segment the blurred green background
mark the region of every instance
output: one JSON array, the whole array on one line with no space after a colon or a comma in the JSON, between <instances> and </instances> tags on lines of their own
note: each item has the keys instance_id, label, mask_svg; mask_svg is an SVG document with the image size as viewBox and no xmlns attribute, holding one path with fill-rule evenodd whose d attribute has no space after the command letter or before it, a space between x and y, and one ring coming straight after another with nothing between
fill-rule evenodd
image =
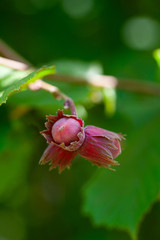
<instances>
[{"instance_id":1,"label":"blurred green background","mask_svg":"<svg viewBox=\"0 0 160 240\"><path fill-rule=\"evenodd\" d=\"M54 99L45 91L33 92L26 90L9 97L7 104L2 105L0 111L0 240L24 240L41 239L50 240L54 239L79 240L123 240L136 239L145 240L160 240L160 204L159 200L160 182L160 103L159 97L111 89L98 89L91 87L50 81L75 100L79 115L85 120L85 125L90 124L117 132L121 132L127 135L127 139L123 146L123 154L117 159L121 165L116 168L116 172L112 172L107 169L98 168L87 161L77 156L73 162L70 170L65 170L60 176L57 169L49 172L47 166L39 166L38 162L47 145L45 139L38 133L44 129L45 114L55 114L58 108L63 108L63 102ZM55 64L58 73L82 76L92 74L105 74L127 79L139 79L153 83L159 83L160 54L154 50L160 47L160 25L159 2L146 0L137 1L85 0L1 0L0 7L0 37L9 45L31 63L37 67L47 64ZM3 83L12 81L13 73L2 67L0 71L0 77Z\"/></svg>"}]
</instances>

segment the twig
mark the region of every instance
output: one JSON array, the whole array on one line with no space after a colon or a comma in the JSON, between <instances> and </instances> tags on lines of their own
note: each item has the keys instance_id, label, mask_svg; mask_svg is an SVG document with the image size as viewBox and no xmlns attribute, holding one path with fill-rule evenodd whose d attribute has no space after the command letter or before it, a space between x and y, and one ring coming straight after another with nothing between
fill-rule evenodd
<instances>
[{"instance_id":1,"label":"twig","mask_svg":"<svg viewBox=\"0 0 160 240\"><path fill-rule=\"evenodd\" d=\"M15 60L21 62L28 64L26 65L31 65L29 62L20 55L14 50L9 46L1 39L0 40L0 55L9 59Z\"/></svg>"},{"instance_id":2,"label":"twig","mask_svg":"<svg viewBox=\"0 0 160 240\"><path fill-rule=\"evenodd\" d=\"M160 96L160 84L153 82L141 80L125 79L119 78L119 79L113 76L105 75L95 75L91 78L84 78L66 75L62 75L57 74L53 75L50 75L46 78L55 81L59 81L72 83L82 85L88 85L101 88L116 88L122 90L140 93L157 96Z\"/></svg>"},{"instance_id":3,"label":"twig","mask_svg":"<svg viewBox=\"0 0 160 240\"><path fill-rule=\"evenodd\" d=\"M56 87L39 79L39 80L35 81L37 82L31 83L30 82L29 87L32 91L36 91L42 89L43 89L51 93L55 98L59 100L62 99L65 101L64 106L66 109L70 108L72 113L72 114L77 116L77 114L74 102L73 101L73 100L59 90L60 89Z\"/></svg>"},{"instance_id":4,"label":"twig","mask_svg":"<svg viewBox=\"0 0 160 240\"><path fill-rule=\"evenodd\" d=\"M0 41L0 54L8 58L0 57L0 65L2 65L11 68L15 70L19 70L21 71L29 69L31 65L29 62L24 59L1 40ZM76 108L74 103L73 100L63 93L56 87L45 82L40 79L39 79L33 83L30 83L28 87L33 91L40 90L38 89L43 89L49 92L57 99L63 99L65 100L64 104L64 108L66 109L70 108L72 114L77 116ZM9 58L13 58L15 60L7 59Z\"/></svg>"},{"instance_id":5,"label":"twig","mask_svg":"<svg viewBox=\"0 0 160 240\"><path fill-rule=\"evenodd\" d=\"M160 96L160 85L154 82L135 80L133 80L119 79L113 76L99 75L95 75L89 78L87 77L78 77L66 75L54 74L56 75L50 75L45 78L55 81L69 82L71 83L83 85L88 85L101 88L115 88L123 90L135 92L140 93L157 96ZM25 70L29 68L28 64L17 61L15 61L8 59L0 57L0 63L1 65L9 67L16 70Z\"/></svg>"},{"instance_id":6,"label":"twig","mask_svg":"<svg viewBox=\"0 0 160 240\"><path fill-rule=\"evenodd\" d=\"M24 63L12 60L6 58L0 57L0 65L1 65L11 68L15 70L19 70L21 71L26 70L30 67Z\"/></svg>"},{"instance_id":7,"label":"twig","mask_svg":"<svg viewBox=\"0 0 160 240\"><path fill-rule=\"evenodd\" d=\"M112 76L98 75L94 75L91 77L77 77L69 75L53 74L55 75L48 75L47 78L48 79L56 81L59 81L73 83L83 85L90 85L95 87L108 88L116 88L118 84L118 80L117 78Z\"/></svg>"}]
</instances>

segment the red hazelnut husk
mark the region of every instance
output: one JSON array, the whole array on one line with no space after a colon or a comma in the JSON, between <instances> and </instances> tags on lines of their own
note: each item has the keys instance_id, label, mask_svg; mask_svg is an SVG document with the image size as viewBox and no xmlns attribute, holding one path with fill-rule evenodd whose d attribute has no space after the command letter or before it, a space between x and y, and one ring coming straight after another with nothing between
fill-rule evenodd
<instances>
[{"instance_id":1,"label":"red hazelnut husk","mask_svg":"<svg viewBox=\"0 0 160 240\"><path fill-rule=\"evenodd\" d=\"M41 133L46 139L49 145L43 154L40 160L40 164L44 164L50 161L51 169L56 168L58 165L60 173L63 169L70 166L72 161L78 153L85 158L89 160L94 164L108 168L110 168L110 165L119 165L119 163L114 160L121 152L121 146L120 144L123 138L122 134L119 134L103 129L93 126L86 126L84 129L84 123L81 119L74 115L65 115L62 110L58 110L57 116L51 115L47 116L48 122L45 123L47 130L42 131Z\"/></svg>"}]
</instances>

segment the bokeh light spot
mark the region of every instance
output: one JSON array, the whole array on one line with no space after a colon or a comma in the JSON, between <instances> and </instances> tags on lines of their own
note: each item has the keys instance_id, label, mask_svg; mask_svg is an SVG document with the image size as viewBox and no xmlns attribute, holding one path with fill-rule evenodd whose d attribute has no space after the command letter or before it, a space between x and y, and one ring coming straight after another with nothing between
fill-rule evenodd
<instances>
[{"instance_id":1,"label":"bokeh light spot","mask_svg":"<svg viewBox=\"0 0 160 240\"><path fill-rule=\"evenodd\" d=\"M154 49L158 44L160 40L160 25L157 21L150 18L144 17L135 17L130 19L124 24L124 25L122 29L122 37L125 43L125 44L134 49L141 50L147 50Z\"/></svg>"},{"instance_id":2,"label":"bokeh light spot","mask_svg":"<svg viewBox=\"0 0 160 240\"><path fill-rule=\"evenodd\" d=\"M73 0L62 0L62 6L65 12L70 16L74 18L82 18L86 16L92 9L94 4L93 0L75 0L77 1Z\"/></svg>"}]
</instances>

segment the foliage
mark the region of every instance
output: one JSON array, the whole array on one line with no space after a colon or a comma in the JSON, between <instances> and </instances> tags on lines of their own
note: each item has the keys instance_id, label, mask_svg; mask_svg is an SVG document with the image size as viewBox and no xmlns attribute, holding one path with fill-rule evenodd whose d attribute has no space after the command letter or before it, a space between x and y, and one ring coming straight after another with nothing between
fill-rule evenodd
<instances>
[{"instance_id":1,"label":"foliage","mask_svg":"<svg viewBox=\"0 0 160 240\"><path fill-rule=\"evenodd\" d=\"M131 78L136 79L145 85L145 80L159 84L160 74L160 57L159 42L160 36L159 29L160 19L159 10L155 2L143 1L135 1L131 9L127 2L115 2L108 0L103 2L88 0L77 1L77 15L73 9L67 8L71 4L70 0L35 1L2 0L0 12L1 18L1 37L19 53L35 65L37 70L17 71L0 65L0 104L5 103L1 106L0 115L0 177L0 239L15 240L39 239L94 240L104 239L111 240L153 240L160 240L160 205L159 201L160 179L160 114L160 98L155 96L148 96L143 93L139 93L113 89L98 89L90 86L45 79L48 74L56 73L81 77L90 77L94 74L105 74L127 79L128 85ZM78 113L85 121L85 125L93 125L117 132L126 133L126 140L123 144L123 150L121 156L117 158L120 163L115 172L93 166L87 161L77 156L72 165L71 169L59 175L57 170L49 172L47 166L39 166L38 162L46 146L45 140L40 136L39 132L44 129L45 114L54 114L58 108L63 108L63 100L57 101L48 93L43 90L31 91L27 88L28 84L39 78L43 78L49 83L58 87L63 92L72 98L76 104ZM137 20L145 26L140 29L140 24L135 25ZM84 3L88 4L83 16ZM38 67L50 63L45 67Z\"/></svg>"},{"instance_id":2,"label":"foliage","mask_svg":"<svg viewBox=\"0 0 160 240\"><path fill-rule=\"evenodd\" d=\"M27 72L19 71L14 71L8 68L2 67L1 66L0 73L1 71L0 80L0 104L5 103L7 99L10 94L21 89L25 87L30 83L33 82L38 79L41 78L45 77L47 75L51 74L55 72L55 70L54 66L49 66L51 67L44 67L29 74Z\"/></svg>"},{"instance_id":3,"label":"foliage","mask_svg":"<svg viewBox=\"0 0 160 240\"><path fill-rule=\"evenodd\" d=\"M160 165L159 156L160 152L159 137L155 133L160 131L159 126L160 121L159 116L155 116L151 119L140 128L137 127L134 132L128 132L127 142L128 142L124 152L119 159L121 166L115 174L111 172L107 174L105 170L98 171L92 178L85 188L85 199L84 212L85 212L92 216L96 224L101 225L106 225L113 228L127 229L134 238L136 237L138 226L144 215L150 208L152 203L156 201L159 195L160 181Z\"/></svg>"},{"instance_id":4,"label":"foliage","mask_svg":"<svg viewBox=\"0 0 160 240\"><path fill-rule=\"evenodd\" d=\"M58 107L62 109L63 103L62 101L59 102L56 100L49 94L42 90L36 92L32 92L29 90L24 91L26 92L20 92L12 97L11 101L11 104L15 104L16 106L19 102L24 106L31 107L35 107L41 109L45 109L46 113L48 112L46 111L56 111ZM75 103L80 104L86 104L90 102L89 97L90 92L90 88L87 86L82 86L80 85L77 89L77 85L72 83L58 82L59 81L48 80L47 82L56 86L59 87L60 90L74 99ZM56 68L56 73L65 74L67 74L67 69L69 74L71 75L82 76L86 76L90 69L94 68L98 69L99 65L93 64L87 64L80 62L74 62L63 60L60 62L55 62ZM79 69L79 71L76 70ZM98 73L98 71L95 72Z\"/></svg>"}]
</instances>

